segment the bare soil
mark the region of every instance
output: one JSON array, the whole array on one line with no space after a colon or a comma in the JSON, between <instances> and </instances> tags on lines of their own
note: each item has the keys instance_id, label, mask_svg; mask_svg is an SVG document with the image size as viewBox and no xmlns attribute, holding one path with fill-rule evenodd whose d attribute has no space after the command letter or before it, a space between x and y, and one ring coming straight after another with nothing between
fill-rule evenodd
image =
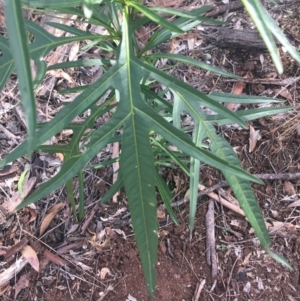
<instances>
[{"instance_id":1,"label":"bare soil","mask_svg":"<svg viewBox=\"0 0 300 301\"><path fill-rule=\"evenodd\" d=\"M142 301L149 300L137 249L127 209L126 196L121 192L116 202L98 206L97 202L112 183L112 167L94 171L87 170L85 174L87 186L85 191L88 196L85 219L81 222L75 220L66 198L66 192L62 189L32 207L18 212L0 233L0 256L1 273L9 269L20 255L17 250L11 259L4 256L24 237L37 255L40 268L38 273L28 264L5 285L0 288L1 300L25 300L132 301ZM206 261L206 236L205 217L209 197L203 196L199 201L194 231L190 233L188 226L189 208L187 202L175 208L180 225L176 227L165 211L159 212L159 240L158 251L156 301L196 301L195 294L200 283L204 284L198 300L221 300L292 301L300 299L299 230L300 222L298 206L288 206L300 197L300 177L292 180L265 180L265 186L252 185L272 238L272 248L287 258L294 270L290 270L272 259L263 251L245 218L215 203L215 231L218 275L216 279L211 279L211 268ZM291 85L267 83L273 78L279 81L299 77L299 66L279 47L285 69L283 76L278 76L267 52L255 49L220 48L203 39L200 51L190 52L194 58L207 61L228 71L248 77L242 93L253 95L275 96L284 100L284 105L290 105L294 108L289 112L278 116L263 118L250 123L255 129L260 131L261 137L253 151L249 153L249 130L243 130L236 127L219 127L219 131L235 148L244 168L253 174L271 174L275 173L294 174L300 172L300 121L300 91L297 79ZM176 65L171 74L184 78L194 86L205 92L217 91L232 92L237 83L185 65ZM299 5L293 1L281 1L279 7L266 6L293 44L299 49L300 41ZM0 200L4 200L18 190L16 184L21 173L24 160L13 163L17 170L0 173ZM188 188L187 179L180 170L165 171L165 178L174 188L176 196L175 201L183 198ZM18 139L26 136L24 126L13 110L3 114L0 124ZM55 155L46 160L36 153L33 175L46 180L55 172ZM242 9L235 12L222 14L233 27L247 27L252 22ZM218 183L222 178L222 174L204 165L201 170L201 182L208 187ZM52 205L63 203L44 234L40 235L42 222ZM0 147L2 157L16 145L0 128ZM39 109L44 114L47 106L52 113L59 108L59 102L54 94L47 104L40 100ZM15 86L11 93L2 95L0 108L6 110L17 95ZM179 41L173 41L173 46L187 44L188 40L183 39ZM211 34L211 27L206 27L204 33ZM61 143L66 137L62 135L56 139ZM111 149L100 156L110 156Z\"/></svg>"}]
</instances>

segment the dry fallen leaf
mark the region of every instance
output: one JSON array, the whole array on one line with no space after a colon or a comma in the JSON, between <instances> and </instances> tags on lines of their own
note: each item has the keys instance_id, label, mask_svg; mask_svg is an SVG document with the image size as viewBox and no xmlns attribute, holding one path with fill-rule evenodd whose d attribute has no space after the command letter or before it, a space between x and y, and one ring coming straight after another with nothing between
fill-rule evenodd
<instances>
[{"instance_id":1,"label":"dry fallen leaf","mask_svg":"<svg viewBox=\"0 0 300 301\"><path fill-rule=\"evenodd\" d=\"M100 279L103 280L104 280L107 274L110 276L112 276L112 274L110 270L111 269L109 269L105 267L106 268L102 268L100 272Z\"/></svg>"},{"instance_id":2,"label":"dry fallen leaf","mask_svg":"<svg viewBox=\"0 0 300 301\"><path fill-rule=\"evenodd\" d=\"M37 216L36 210L29 207L28 209L30 214L30 218L28 222L25 224L28 224L36 220Z\"/></svg>"},{"instance_id":3,"label":"dry fallen leaf","mask_svg":"<svg viewBox=\"0 0 300 301\"><path fill-rule=\"evenodd\" d=\"M58 203L51 208L48 213L44 218L41 224L40 231L40 236L44 233L55 216L65 205L64 203Z\"/></svg>"},{"instance_id":4,"label":"dry fallen leaf","mask_svg":"<svg viewBox=\"0 0 300 301\"><path fill-rule=\"evenodd\" d=\"M255 149L257 141L261 139L260 131L259 130L255 131L253 127L251 125L249 126L250 130L249 145L249 153L250 153Z\"/></svg>"},{"instance_id":5,"label":"dry fallen leaf","mask_svg":"<svg viewBox=\"0 0 300 301\"><path fill-rule=\"evenodd\" d=\"M296 129L298 136L300 136L300 123L296 125Z\"/></svg>"},{"instance_id":6,"label":"dry fallen leaf","mask_svg":"<svg viewBox=\"0 0 300 301\"><path fill-rule=\"evenodd\" d=\"M79 50L79 46L80 46L79 42L74 42L70 45L72 45L69 51L69 61L74 61L78 58Z\"/></svg>"},{"instance_id":7,"label":"dry fallen leaf","mask_svg":"<svg viewBox=\"0 0 300 301\"><path fill-rule=\"evenodd\" d=\"M300 199L297 200L293 202L286 207L290 208L293 207L297 207L300 206Z\"/></svg>"},{"instance_id":8,"label":"dry fallen leaf","mask_svg":"<svg viewBox=\"0 0 300 301\"><path fill-rule=\"evenodd\" d=\"M11 287L9 283L6 284L0 287L0 296L4 295L5 293L9 293L9 292L11 289Z\"/></svg>"},{"instance_id":9,"label":"dry fallen leaf","mask_svg":"<svg viewBox=\"0 0 300 301\"><path fill-rule=\"evenodd\" d=\"M37 178L36 177L32 177L24 184L23 189L24 197L22 197L18 191L13 194L11 198L7 198L2 205L3 209L4 207L8 213L15 213L15 209L18 205L22 204L21 203L24 199L30 193L34 186L36 182Z\"/></svg>"},{"instance_id":10,"label":"dry fallen leaf","mask_svg":"<svg viewBox=\"0 0 300 301\"><path fill-rule=\"evenodd\" d=\"M142 45L146 45L147 42L149 38L149 32L145 26L141 26L137 31L136 29L136 35L138 40Z\"/></svg>"},{"instance_id":11,"label":"dry fallen leaf","mask_svg":"<svg viewBox=\"0 0 300 301\"><path fill-rule=\"evenodd\" d=\"M159 237L164 237L168 235L169 235L169 231L165 230L161 230L159 233Z\"/></svg>"},{"instance_id":12,"label":"dry fallen leaf","mask_svg":"<svg viewBox=\"0 0 300 301\"><path fill-rule=\"evenodd\" d=\"M165 256L167 252L167 248L165 243L164 242L160 242L159 245L161 251Z\"/></svg>"},{"instance_id":13,"label":"dry fallen leaf","mask_svg":"<svg viewBox=\"0 0 300 301\"><path fill-rule=\"evenodd\" d=\"M281 90L283 89L278 90L280 89L275 89L275 92L278 93L279 93L279 95L285 98L290 101L293 101L293 97L289 90L285 89Z\"/></svg>"},{"instance_id":14,"label":"dry fallen leaf","mask_svg":"<svg viewBox=\"0 0 300 301\"><path fill-rule=\"evenodd\" d=\"M194 50L195 48L195 42L196 36L195 38L195 33L191 32L189 33L188 33L186 37L188 45L188 49L190 50Z\"/></svg>"},{"instance_id":15,"label":"dry fallen leaf","mask_svg":"<svg viewBox=\"0 0 300 301\"><path fill-rule=\"evenodd\" d=\"M83 271L87 271L92 272L93 270L93 268L86 265L81 262L77 261L75 261L75 264L81 267Z\"/></svg>"},{"instance_id":16,"label":"dry fallen leaf","mask_svg":"<svg viewBox=\"0 0 300 301\"><path fill-rule=\"evenodd\" d=\"M127 301L137 301L137 299L129 294L126 300Z\"/></svg>"},{"instance_id":17,"label":"dry fallen leaf","mask_svg":"<svg viewBox=\"0 0 300 301\"><path fill-rule=\"evenodd\" d=\"M160 219L164 219L166 216L165 210L163 209L159 209L161 208L157 209L157 217Z\"/></svg>"},{"instance_id":18,"label":"dry fallen leaf","mask_svg":"<svg viewBox=\"0 0 300 301\"><path fill-rule=\"evenodd\" d=\"M21 251L23 256L32 267L34 269L38 272L39 272L39 261L36 252L28 245L26 245Z\"/></svg>"},{"instance_id":19,"label":"dry fallen leaf","mask_svg":"<svg viewBox=\"0 0 300 301\"><path fill-rule=\"evenodd\" d=\"M64 155L61 153L56 153L56 155L63 163L64 159Z\"/></svg>"},{"instance_id":20,"label":"dry fallen leaf","mask_svg":"<svg viewBox=\"0 0 300 301\"><path fill-rule=\"evenodd\" d=\"M18 281L15 286L15 294L14 299L16 300L17 297L20 291L25 288L29 286L29 283L28 274L23 274Z\"/></svg>"},{"instance_id":21,"label":"dry fallen leaf","mask_svg":"<svg viewBox=\"0 0 300 301\"><path fill-rule=\"evenodd\" d=\"M232 94L238 95L242 94L245 87L246 86L245 83L241 82L237 82L234 86L232 90ZM240 104L232 103L228 103L226 106L229 110L234 111L235 111L239 108Z\"/></svg>"},{"instance_id":22,"label":"dry fallen leaf","mask_svg":"<svg viewBox=\"0 0 300 301\"><path fill-rule=\"evenodd\" d=\"M127 237L126 235L125 232L120 229L113 229L113 231L120 235L122 235L123 239L125 239L126 241Z\"/></svg>"},{"instance_id":23,"label":"dry fallen leaf","mask_svg":"<svg viewBox=\"0 0 300 301\"><path fill-rule=\"evenodd\" d=\"M291 196L291 195L295 195L296 193L296 191L292 183L291 182L286 180L285 182L284 180L283 191L286 195L287 194Z\"/></svg>"}]
</instances>

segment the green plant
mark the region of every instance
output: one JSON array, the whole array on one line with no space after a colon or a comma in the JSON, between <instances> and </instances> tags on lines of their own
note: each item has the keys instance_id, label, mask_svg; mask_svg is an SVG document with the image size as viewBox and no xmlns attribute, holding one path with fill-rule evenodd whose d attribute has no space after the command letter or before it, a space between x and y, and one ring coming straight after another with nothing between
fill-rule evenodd
<instances>
[{"instance_id":1,"label":"green plant","mask_svg":"<svg viewBox=\"0 0 300 301\"><path fill-rule=\"evenodd\" d=\"M157 46L203 22L218 24L224 24L201 16L209 9L205 6L188 13L164 8L148 8L137 1L79 0L66 1L58 0L23 0L24 4L40 8L49 8L58 12L76 15L80 18L89 17L89 23L104 27L107 31L107 35L96 34L69 26L54 23L48 24L74 35L70 37L54 37L33 21L23 20L21 4L16 0L5 0L5 13L9 40L0 35L0 47L3 53L0 58L1 90L12 71L16 68L23 105L27 117L28 139L1 161L0 166L35 151L64 154L65 159L59 173L28 197L18 209L42 198L65 183L72 206L75 212L75 199L73 195L73 178L77 175L80 184L79 217L83 216L84 201L82 168L106 145L115 141L121 141L120 169L118 173L118 179L101 201L107 201L117 190L124 187L127 195L136 239L149 292L153 296L155 287L155 265L157 256L158 228L156 214L156 186L172 217L176 220L170 205L171 194L166 184L155 167L155 162L178 164L190 175L190 228L193 228L197 199L197 188L199 181L200 161L221 170L239 201L257 235L266 251L274 258L288 266L287 262L280 256L271 250L269 236L249 182L262 183L258 179L244 171L235 153L227 141L216 133L214 125L237 123L246 129L246 121L264 116L287 111L287 107L257 109L234 112L229 111L222 103L227 102L249 103L280 102L273 99L215 93L207 95L185 83L154 67L158 58L164 58L193 65L221 75L235 78L239 77L187 57L173 54L155 53ZM63 92L80 92L73 102L66 105L51 122L36 124L34 89L44 77L47 70L85 66L102 65L105 72L94 84L69 90ZM88 40L95 45L115 55L115 60L102 59L82 60L47 66L42 58L59 45L81 40ZM137 29L151 21L161 25L153 34L145 46L140 48L134 33ZM72 140L66 145L42 145L63 129L73 129ZM181 127L181 114L183 110L192 116L194 123L192 138ZM111 119L98 129L94 128L95 121L108 111L113 113ZM154 80L169 88L164 92L154 93L151 89L151 84ZM83 123L73 123L72 119L90 109L90 113ZM168 12L178 17L174 21L168 22L160 16L159 12ZM38 70L36 77L33 81L29 63L30 58L34 60ZM207 115L201 107L211 108L217 115ZM172 93L173 103L166 101L163 96L168 92ZM178 153L167 150L168 144L178 147ZM190 158L190 169L182 162L186 155ZM210 141L209 146L203 146L202 142L207 137ZM300 62L299 55L291 50L292 56ZM27 41L27 33L34 37L32 42ZM110 96L105 100L101 99L110 90ZM84 4L84 13L77 5ZM246 6L257 1L245 1ZM263 26L263 33L268 32L268 27ZM121 23L117 13L123 14ZM165 159L159 161L162 152ZM117 135L117 131L122 132L121 136ZM261 16L253 15L256 19Z\"/></svg>"},{"instance_id":2,"label":"green plant","mask_svg":"<svg viewBox=\"0 0 300 301\"><path fill-rule=\"evenodd\" d=\"M228 247L224 244L221 244L219 247L221 251L225 251L227 248Z\"/></svg>"}]
</instances>

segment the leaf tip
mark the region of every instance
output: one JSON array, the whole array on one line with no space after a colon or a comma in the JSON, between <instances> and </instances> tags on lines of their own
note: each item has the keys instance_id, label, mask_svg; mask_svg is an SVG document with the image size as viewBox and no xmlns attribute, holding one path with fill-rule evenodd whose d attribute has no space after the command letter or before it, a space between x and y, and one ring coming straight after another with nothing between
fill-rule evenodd
<instances>
[{"instance_id":1,"label":"leaf tip","mask_svg":"<svg viewBox=\"0 0 300 301\"><path fill-rule=\"evenodd\" d=\"M266 249L267 253L274 259L278 262L280 263L291 270L293 270L292 266L290 264L284 257L284 256L274 251L272 251L269 247L267 248Z\"/></svg>"}]
</instances>

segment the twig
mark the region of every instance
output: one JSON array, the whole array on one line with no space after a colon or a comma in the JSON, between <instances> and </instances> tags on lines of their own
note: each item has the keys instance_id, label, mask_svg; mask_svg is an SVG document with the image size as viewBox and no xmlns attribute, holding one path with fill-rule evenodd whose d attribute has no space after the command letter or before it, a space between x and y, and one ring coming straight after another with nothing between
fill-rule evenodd
<instances>
[{"instance_id":1,"label":"twig","mask_svg":"<svg viewBox=\"0 0 300 301\"><path fill-rule=\"evenodd\" d=\"M290 180L299 179L300 177L300 172L296 173L286 173L268 174L254 174L254 176L260 179L265 180Z\"/></svg>"},{"instance_id":2,"label":"twig","mask_svg":"<svg viewBox=\"0 0 300 301\"><path fill-rule=\"evenodd\" d=\"M169 239L167 239L167 251L169 255L173 260L174 258L174 256L172 252L172 247Z\"/></svg>"},{"instance_id":3,"label":"twig","mask_svg":"<svg viewBox=\"0 0 300 301\"><path fill-rule=\"evenodd\" d=\"M117 158L120 156L119 147L119 142L114 142L113 144L112 155L112 159ZM114 185L118 178L119 162L115 162L114 164L113 162L113 183ZM114 203L117 203L118 197L120 193L119 190L113 197L112 199Z\"/></svg>"},{"instance_id":4,"label":"twig","mask_svg":"<svg viewBox=\"0 0 300 301\"><path fill-rule=\"evenodd\" d=\"M8 250L6 254L4 254L4 259L8 262L12 259L14 255L20 251L26 244L27 246L28 240L25 238L24 238L21 240Z\"/></svg>"},{"instance_id":5,"label":"twig","mask_svg":"<svg viewBox=\"0 0 300 301\"><path fill-rule=\"evenodd\" d=\"M197 196L198 197L205 195L206 195L211 192L220 188L221 187L228 186L228 185L227 181L220 181L220 182L210 187L205 189L205 190L200 191ZM189 201L191 199L188 197L185 198L171 204L172 208L173 207L179 206Z\"/></svg>"},{"instance_id":6,"label":"twig","mask_svg":"<svg viewBox=\"0 0 300 301\"><path fill-rule=\"evenodd\" d=\"M86 230L91 222L94 216L98 210L99 208L99 204L97 203L93 208L90 214L90 215L82 226L81 229L81 234L84 234Z\"/></svg>"},{"instance_id":7,"label":"twig","mask_svg":"<svg viewBox=\"0 0 300 301\"><path fill-rule=\"evenodd\" d=\"M71 291L68 279L70 277L66 276L65 277L65 278L67 285L69 293L71 300L73 300L74 299Z\"/></svg>"},{"instance_id":8,"label":"twig","mask_svg":"<svg viewBox=\"0 0 300 301\"><path fill-rule=\"evenodd\" d=\"M12 141L16 144L18 144L18 142L15 135L13 134L2 125L0 123L0 131L2 131L7 137L8 138L12 140L14 140Z\"/></svg>"},{"instance_id":9,"label":"twig","mask_svg":"<svg viewBox=\"0 0 300 301\"><path fill-rule=\"evenodd\" d=\"M216 256L215 235L215 227L214 206L214 202L211 198L209 201L208 208L205 218L206 232L206 260L208 265L211 265L211 273L213 281L216 278L217 274L217 261Z\"/></svg>"},{"instance_id":10,"label":"twig","mask_svg":"<svg viewBox=\"0 0 300 301\"><path fill-rule=\"evenodd\" d=\"M299 80L300 80L300 76L299 76L295 78L281 88L273 97L273 98L277 98L279 94L289 86L295 83Z\"/></svg>"},{"instance_id":11,"label":"twig","mask_svg":"<svg viewBox=\"0 0 300 301\"><path fill-rule=\"evenodd\" d=\"M227 298L227 292L229 291L229 287L232 277L233 272L237 262L239 260L240 256L237 256L237 257L234 263L230 272L229 278L227 283L226 296Z\"/></svg>"},{"instance_id":12,"label":"twig","mask_svg":"<svg viewBox=\"0 0 300 301\"><path fill-rule=\"evenodd\" d=\"M43 253L44 257L50 261L60 266L64 266L68 265L68 262L56 254L49 251L50 250L45 249Z\"/></svg>"},{"instance_id":13,"label":"twig","mask_svg":"<svg viewBox=\"0 0 300 301\"><path fill-rule=\"evenodd\" d=\"M206 281L204 278L202 281L198 283L195 291L194 298L193 296L192 301L199 301L200 295L206 282Z\"/></svg>"}]
</instances>

